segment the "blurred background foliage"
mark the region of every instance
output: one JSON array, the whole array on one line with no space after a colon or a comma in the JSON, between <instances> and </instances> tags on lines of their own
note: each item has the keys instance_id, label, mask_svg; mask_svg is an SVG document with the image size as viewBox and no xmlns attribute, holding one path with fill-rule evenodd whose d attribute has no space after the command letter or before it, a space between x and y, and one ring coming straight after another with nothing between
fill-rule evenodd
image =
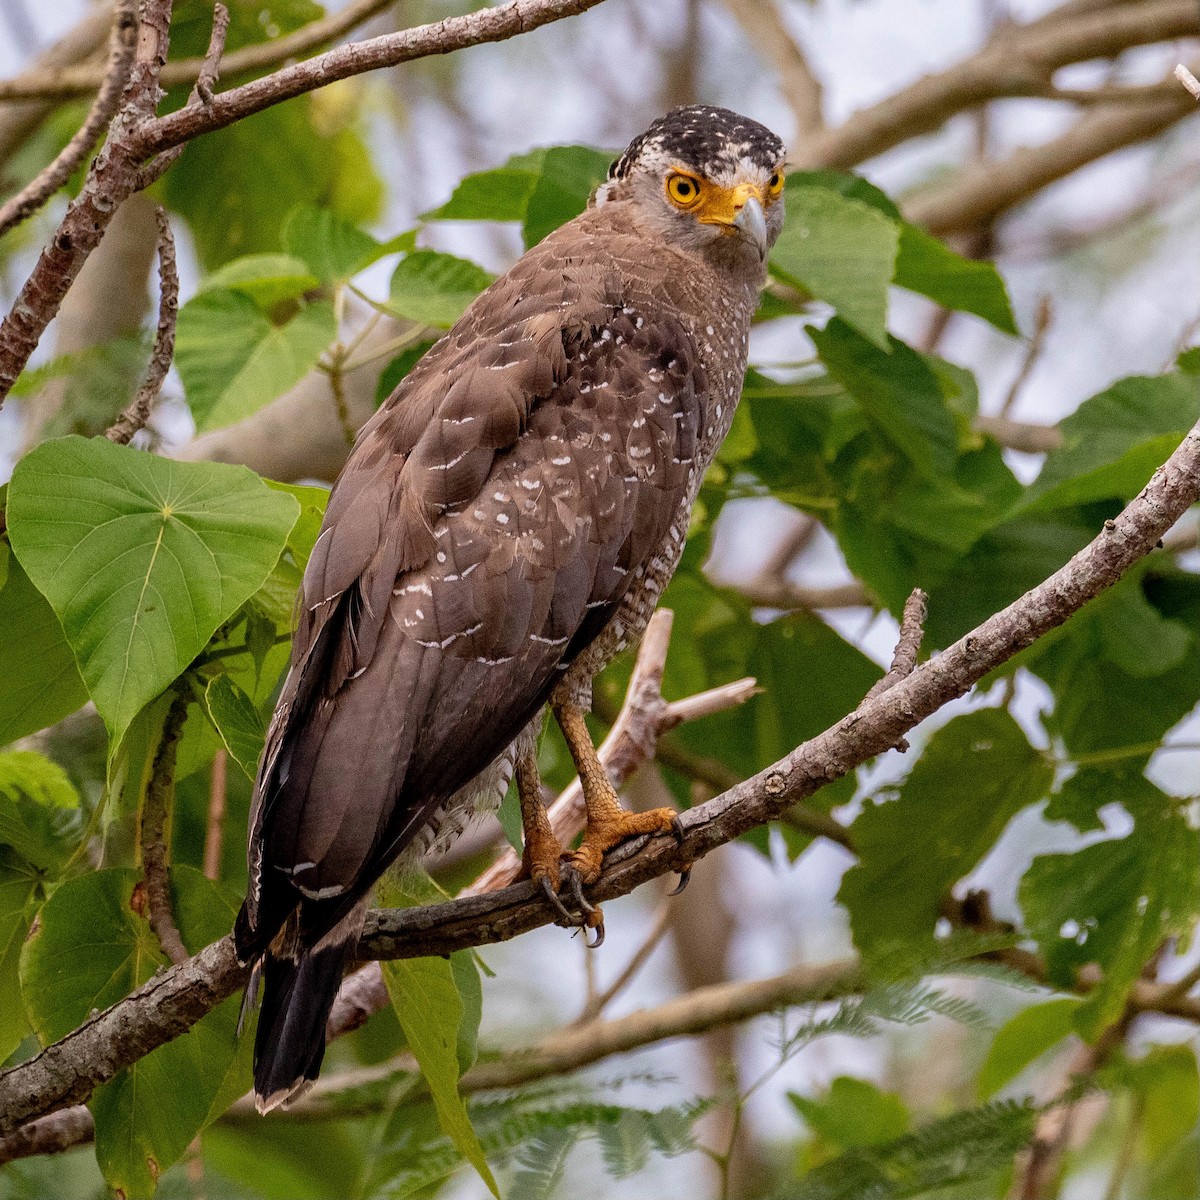
<instances>
[{"instance_id":1,"label":"blurred background foliage","mask_svg":"<svg viewBox=\"0 0 1200 1200\"><path fill-rule=\"evenodd\" d=\"M889 754L813 798L848 830L841 846L781 821L704 860L689 893L668 906L655 886L612 906L606 947L591 955L553 928L477 955L388 965L393 1008L331 1047L319 1106L263 1121L245 1111L248 1039L235 1040L236 1000L99 1089L91 1101L96 1144L4 1167L0 1196L480 1197L490 1170L504 1196L940 1197L1045 1196L1183 1200L1200 1194L1196 1021L1138 1008L1139 985L1175 982L1172 1013L1198 979L1190 939L1200 907L1200 572L1194 512L1121 584L917 731L908 755ZM668 106L702 99L754 114L802 148L853 112L1056 7L1047 0L673 0L652 6L616 0L530 38L338 83L195 141L154 190L180 239L185 295L166 399L135 450L93 440L130 396L150 350L154 224L148 201L128 203L0 417L9 540L0 542L0 1052L14 1064L145 981L167 962L138 899L138 809L173 696L187 697L170 836L175 913L192 952L227 931L245 884L243 836L254 768L287 654L293 599L333 477L356 428L497 272L583 206L620 146ZM794 170L738 418L702 491L683 564L664 601L676 615L664 692L674 699L748 675L762 688L748 706L676 729L627 791L632 804L694 803L765 766L851 711L888 664L903 603L914 586L929 592L926 652L944 648L1058 568L1134 495L1200 415L1195 122L1174 126L1059 178L1016 209L927 233L912 199L1065 134L1061 104L1017 99L986 105L851 172ZM844 960L851 965L833 994L792 995L749 1023L718 1017L698 1041L669 1040L580 1071L525 1072L517 1052L578 1021L614 1018L721 985ZM499 817L417 879L389 885L388 904L425 902L466 885L521 828L511 796ZM67 101L0 133L4 188L19 187L70 138L87 103ZM9 74L86 15L85 5L0 0ZM228 51L300 30L327 10L309 0L233 0ZM1155 80L1184 53L1176 42L1069 69L1062 86L1100 88ZM0 243L6 304L62 209L56 206ZM203 0L177 0L171 58L203 54L211 15ZM468 7L428 0L378 8L368 32L438 18ZM632 664L621 660L597 684L595 732L614 721ZM550 729L541 750L544 778L557 789L572 775L564 746ZM1075 0L1063 17L1140 6Z\"/></svg>"}]
</instances>

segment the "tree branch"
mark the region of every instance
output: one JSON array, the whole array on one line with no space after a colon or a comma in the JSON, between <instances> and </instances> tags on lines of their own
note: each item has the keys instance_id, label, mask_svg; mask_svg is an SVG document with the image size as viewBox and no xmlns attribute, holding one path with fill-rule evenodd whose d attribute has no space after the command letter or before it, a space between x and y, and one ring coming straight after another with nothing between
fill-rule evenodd
<instances>
[{"instance_id":1,"label":"tree branch","mask_svg":"<svg viewBox=\"0 0 1200 1200\"><path fill-rule=\"evenodd\" d=\"M399 0L357 0L341 10L314 21L291 33L234 51L223 60L223 72L228 77L242 75L270 67L334 41L376 15L397 4ZM13 79L0 82L0 101L25 100L62 101L93 92L101 85L101 77L93 67L81 65L30 70ZM183 59L166 65L161 75L161 83L167 87L196 82L202 74L205 59Z\"/></svg>"},{"instance_id":2,"label":"tree branch","mask_svg":"<svg viewBox=\"0 0 1200 1200\"><path fill-rule=\"evenodd\" d=\"M1048 185L1117 150L1155 136L1194 112L1195 104L1189 94L1179 87L1176 94L1158 101L1098 106L1079 119L1066 133L1039 146L1018 150L1007 158L964 169L941 184L918 193L904 206L906 218L940 236L986 222L1029 198Z\"/></svg>"},{"instance_id":3,"label":"tree branch","mask_svg":"<svg viewBox=\"0 0 1200 1200\"><path fill-rule=\"evenodd\" d=\"M1069 18L1002 27L981 50L944 71L926 76L885 100L852 115L847 121L797 148L793 156L795 166L848 169L917 136L933 132L958 113L994 99L1047 96L1054 71L1069 64L1118 55L1129 48L1196 35L1199 23L1193 0L1151 0L1147 3L1106 7L1098 11L1079 11Z\"/></svg>"},{"instance_id":4,"label":"tree branch","mask_svg":"<svg viewBox=\"0 0 1200 1200\"><path fill-rule=\"evenodd\" d=\"M0 206L0 236L25 220L42 206L67 180L92 149L116 113L133 63L137 31L136 0L118 0L114 15L108 60L100 90L82 126L53 161L49 164L23 189Z\"/></svg>"},{"instance_id":5,"label":"tree branch","mask_svg":"<svg viewBox=\"0 0 1200 1200\"><path fill-rule=\"evenodd\" d=\"M924 625L927 615L927 594L918 587L911 594L906 602L901 619L899 636L891 667L867 692L864 703L870 703L911 674L915 668L924 634Z\"/></svg>"},{"instance_id":6,"label":"tree branch","mask_svg":"<svg viewBox=\"0 0 1200 1200\"><path fill-rule=\"evenodd\" d=\"M139 45L124 103L115 118L107 144L94 163L86 181L0 327L0 401L1 405L89 255L100 242L114 211L135 191L157 176L142 171L143 163L203 133L222 128L245 116L352 75L435 54L445 54L471 45L504 40L598 5L603 0L519 0L397 33L343 46L250 83L213 96L210 104L199 98L166 117L154 118L160 94L159 81L167 50L171 0L146 0L139 30Z\"/></svg>"},{"instance_id":7,"label":"tree branch","mask_svg":"<svg viewBox=\"0 0 1200 1200\"><path fill-rule=\"evenodd\" d=\"M189 960L189 956L176 924L172 909L168 869L169 854L167 843L168 812L174 788L176 753L189 703L189 694L181 690L175 696L167 713L144 797L139 840L144 877L145 894L148 905L147 919L165 953L176 966Z\"/></svg>"},{"instance_id":8,"label":"tree branch","mask_svg":"<svg viewBox=\"0 0 1200 1200\"><path fill-rule=\"evenodd\" d=\"M726 6L762 57L774 67L779 76L780 90L796 118L796 141L802 142L824 130L822 88L803 51L787 28L773 0L725 0Z\"/></svg>"},{"instance_id":9,"label":"tree branch","mask_svg":"<svg viewBox=\"0 0 1200 1200\"><path fill-rule=\"evenodd\" d=\"M134 398L105 435L111 442L127 445L136 433L145 426L171 365L174 352L177 316L179 304L179 284L174 241L166 214L161 206L157 206L158 246L160 294L158 323L152 352L145 379Z\"/></svg>"},{"instance_id":10,"label":"tree branch","mask_svg":"<svg viewBox=\"0 0 1200 1200\"><path fill-rule=\"evenodd\" d=\"M1054 574L888 690L752 778L681 814L682 845L666 835L636 840L610 853L592 894L599 903L626 894L646 880L683 867L752 828L776 819L787 809L895 745L913 728L1038 638L1064 622L1144 556L1200 496L1200 422L1136 498L1085 547ZM95 1086L183 1031L242 985L248 972L237 964L229 936L162 974L32 1058L0 1074L0 1135L28 1121L85 1099ZM435 906L369 913L358 953L363 958L418 957L502 941L550 922L553 915L535 885L525 881L486 895L469 895Z\"/></svg>"},{"instance_id":11,"label":"tree branch","mask_svg":"<svg viewBox=\"0 0 1200 1200\"><path fill-rule=\"evenodd\" d=\"M121 106L113 120L105 146L94 161L79 195L72 201L50 245L45 248L0 327L0 405L8 393L88 257L102 239L114 213L136 188L139 159L130 150L131 131L154 115L160 96L158 78L168 50L171 0L143 0L135 58Z\"/></svg>"},{"instance_id":12,"label":"tree branch","mask_svg":"<svg viewBox=\"0 0 1200 1200\"><path fill-rule=\"evenodd\" d=\"M505 40L594 7L604 0L511 0L507 3L342 46L215 96L211 105L192 104L147 124L138 131L137 147L145 158L292 98L348 77L437 54L445 54L476 45Z\"/></svg>"}]
</instances>

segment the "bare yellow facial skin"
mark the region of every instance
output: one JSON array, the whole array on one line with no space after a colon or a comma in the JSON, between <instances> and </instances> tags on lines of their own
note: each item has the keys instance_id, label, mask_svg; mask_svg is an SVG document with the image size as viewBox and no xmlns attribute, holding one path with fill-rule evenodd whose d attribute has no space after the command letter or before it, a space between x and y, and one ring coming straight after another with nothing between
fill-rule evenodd
<instances>
[{"instance_id":1,"label":"bare yellow facial skin","mask_svg":"<svg viewBox=\"0 0 1200 1200\"><path fill-rule=\"evenodd\" d=\"M756 198L765 208L779 196L783 188L783 175L777 172L773 175L765 188L755 183L741 183L731 187L720 187L681 169L668 174L665 184L667 199L678 209L691 213L700 223L731 227L749 198Z\"/></svg>"}]
</instances>

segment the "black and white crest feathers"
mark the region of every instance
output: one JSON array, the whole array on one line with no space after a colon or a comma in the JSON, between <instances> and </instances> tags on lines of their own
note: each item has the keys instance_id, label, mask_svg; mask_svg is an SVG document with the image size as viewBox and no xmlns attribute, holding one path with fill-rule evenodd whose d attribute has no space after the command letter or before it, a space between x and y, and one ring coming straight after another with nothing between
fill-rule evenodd
<instances>
[{"instance_id":1,"label":"black and white crest feathers","mask_svg":"<svg viewBox=\"0 0 1200 1200\"><path fill-rule=\"evenodd\" d=\"M724 108L705 105L690 105L674 109L658 119L631 143L624 153L610 168L609 180L625 179L638 164L645 162L670 160L709 178L733 175L741 161L747 159L768 171L776 170L785 156L785 145L774 133L760 123Z\"/></svg>"}]
</instances>

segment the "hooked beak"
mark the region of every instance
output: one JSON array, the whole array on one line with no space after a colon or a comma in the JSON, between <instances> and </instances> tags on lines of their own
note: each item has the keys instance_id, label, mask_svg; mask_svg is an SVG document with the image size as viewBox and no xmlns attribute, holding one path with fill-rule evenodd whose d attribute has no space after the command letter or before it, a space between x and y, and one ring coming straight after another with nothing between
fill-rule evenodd
<instances>
[{"instance_id":1,"label":"hooked beak","mask_svg":"<svg viewBox=\"0 0 1200 1200\"><path fill-rule=\"evenodd\" d=\"M733 226L743 238L751 243L757 250L760 259L765 259L768 248L768 231L762 203L757 196L749 195L733 220Z\"/></svg>"}]
</instances>

